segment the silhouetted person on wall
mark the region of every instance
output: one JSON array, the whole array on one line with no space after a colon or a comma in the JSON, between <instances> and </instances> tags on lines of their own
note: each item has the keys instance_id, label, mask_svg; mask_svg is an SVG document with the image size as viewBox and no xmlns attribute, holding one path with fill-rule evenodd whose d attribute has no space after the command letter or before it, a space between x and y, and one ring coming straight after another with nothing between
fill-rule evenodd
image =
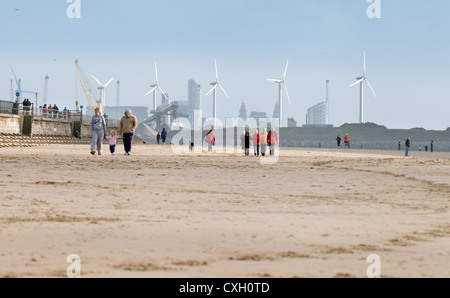
<instances>
[{"instance_id":1,"label":"silhouetted person on wall","mask_svg":"<svg viewBox=\"0 0 450 298\"><path fill-rule=\"evenodd\" d=\"M19 113L19 105L17 100L16 100L13 105L12 108L12 114L14 115L18 115Z\"/></svg>"}]
</instances>

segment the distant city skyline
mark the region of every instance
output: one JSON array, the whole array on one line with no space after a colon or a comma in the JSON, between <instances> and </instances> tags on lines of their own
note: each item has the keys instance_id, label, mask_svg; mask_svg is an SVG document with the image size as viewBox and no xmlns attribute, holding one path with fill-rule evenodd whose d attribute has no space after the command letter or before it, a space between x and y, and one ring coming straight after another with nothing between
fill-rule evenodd
<instances>
[{"instance_id":1,"label":"distant city skyline","mask_svg":"<svg viewBox=\"0 0 450 298\"><path fill-rule=\"evenodd\" d=\"M364 120L396 129L408 129L418 127L444 131L450 124L448 113L450 109L450 61L449 2L443 0L427 1L411 0L381 1L381 19L369 18L366 11L370 4L365 0L325 0L309 1L235 0L109 1L103 0L93 1L81 0L80 18L69 19L66 10L70 4L63 0L3 0L0 5L0 36L2 40L0 67L0 100L10 100L11 65L22 82L22 90L43 93L45 76L49 75L47 103L74 108L76 99L81 105L88 106L76 74L74 62L77 58L87 75L94 74L100 82L106 82L112 77L120 81L120 101L123 106L152 106L152 97L143 97L155 80L154 66L157 61L160 82L172 100L189 101L187 81L192 79L201 87L200 100L204 118L212 117L212 98L205 96L215 78L213 66L216 58L220 71L220 79L230 98L219 97L217 113L219 118L235 117L244 99L248 111L266 112L270 118L278 99L277 89L266 79L280 74L280 69L289 58L289 70L286 82L292 103L283 102L283 119L293 118L303 125L308 108L326 100L324 81L330 80L330 122L336 126L359 121L359 88L348 88L362 72L362 55L365 50L368 59L367 74L377 94L376 99L367 92L364 102ZM107 103L114 103L117 96L115 87L106 89Z\"/></svg>"}]
</instances>

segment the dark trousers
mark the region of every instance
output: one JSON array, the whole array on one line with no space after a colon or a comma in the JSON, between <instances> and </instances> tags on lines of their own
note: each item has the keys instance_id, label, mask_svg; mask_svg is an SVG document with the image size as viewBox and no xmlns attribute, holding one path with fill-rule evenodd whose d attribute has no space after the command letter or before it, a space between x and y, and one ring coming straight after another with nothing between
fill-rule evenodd
<instances>
[{"instance_id":1,"label":"dark trousers","mask_svg":"<svg viewBox=\"0 0 450 298\"><path fill-rule=\"evenodd\" d=\"M126 153L131 152L132 147L132 143L134 135L134 133L127 133L129 134L124 133L123 136L124 148Z\"/></svg>"},{"instance_id":2,"label":"dark trousers","mask_svg":"<svg viewBox=\"0 0 450 298\"><path fill-rule=\"evenodd\" d=\"M110 145L110 150L111 154L114 154L115 153L116 145Z\"/></svg>"}]
</instances>

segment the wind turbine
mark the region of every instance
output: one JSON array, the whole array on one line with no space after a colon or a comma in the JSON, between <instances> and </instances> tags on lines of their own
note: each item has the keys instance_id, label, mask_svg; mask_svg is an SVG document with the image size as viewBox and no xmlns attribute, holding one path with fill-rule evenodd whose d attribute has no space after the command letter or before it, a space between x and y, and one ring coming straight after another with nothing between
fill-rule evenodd
<instances>
[{"instance_id":1,"label":"wind turbine","mask_svg":"<svg viewBox=\"0 0 450 298\"><path fill-rule=\"evenodd\" d=\"M370 88L375 97L376 97L375 91L374 90L368 80L366 76L366 54L364 50L364 61L363 76L361 77L357 77L356 79L357 81L348 87L352 87L358 84L360 84L360 123L364 123L364 110L363 112L364 106L364 87L363 83L366 82Z\"/></svg>"},{"instance_id":2,"label":"wind turbine","mask_svg":"<svg viewBox=\"0 0 450 298\"><path fill-rule=\"evenodd\" d=\"M111 80L107 83L104 85L96 78L92 75L91 75L92 77L99 85L98 89L100 90L100 100L96 102L99 104L101 114L103 113L102 108L104 106L106 106L106 92L105 90L108 86L114 79L115 78L111 78Z\"/></svg>"},{"instance_id":3,"label":"wind turbine","mask_svg":"<svg viewBox=\"0 0 450 298\"><path fill-rule=\"evenodd\" d=\"M221 87L220 88L228 99L228 95L225 90L221 85L219 82L218 74L218 70L216 58L215 60L215 65L216 77L216 81L210 84L210 85L214 87L205 95L207 96L213 92L213 111L214 127L218 126L217 125L217 114L216 116L217 108L216 100L217 94L217 87Z\"/></svg>"},{"instance_id":4,"label":"wind turbine","mask_svg":"<svg viewBox=\"0 0 450 298\"><path fill-rule=\"evenodd\" d=\"M156 84L150 86L152 89L144 96L147 96L152 93L153 93L153 110L155 114L156 112L156 90L159 89L162 94L169 102L170 103L169 99L166 95L165 93L159 85L159 84L157 64L155 61Z\"/></svg>"},{"instance_id":5,"label":"wind turbine","mask_svg":"<svg viewBox=\"0 0 450 298\"><path fill-rule=\"evenodd\" d=\"M283 85L290 105L291 103L288 91L286 84L286 78L289 61L288 59L287 61L286 67L282 78L283 79L268 79L268 81L271 81L277 83L279 86L279 127L281 128L283 123L282 112L282 87Z\"/></svg>"}]
</instances>

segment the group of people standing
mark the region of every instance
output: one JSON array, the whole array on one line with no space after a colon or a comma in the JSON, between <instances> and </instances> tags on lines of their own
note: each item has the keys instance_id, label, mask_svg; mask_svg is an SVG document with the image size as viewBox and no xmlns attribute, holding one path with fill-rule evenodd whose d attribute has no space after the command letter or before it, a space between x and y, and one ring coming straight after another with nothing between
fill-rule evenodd
<instances>
[{"instance_id":1,"label":"group of people standing","mask_svg":"<svg viewBox=\"0 0 450 298\"><path fill-rule=\"evenodd\" d=\"M166 143L167 136L167 132L165 128L164 127L161 133L158 132L156 139L157 137L157 144L159 145L162 140L162 145L165 145Z\"/></svg>"},{"instance_id":2,"label":"group of people standing","mask_svg":"<svg viewBox=\"0 0 450 298\"><path fill-rule=\"evenodd\" d=\"M106 121L103 115L100 114L100 109L96 107L95 112L95 116L92 117L91 124L92 139L91 150L92 155L99 154L97 155L102 155L102 151L103 139L107 138L109 142L111 155L115 155L116 144L117 140L122 136L124 145L125 155L127 156L131 155L133 138L138 124L137 118L132 115L132 111L130 110L125 111L125 114L120 121L119 124L118 134L116 135L114 131L109 135L107 130Z\"/></svg>"},{"instance_id":3,"label":"group of people standing","mask_svg":"<svg viewBox=\"0 0 450 298\"><path fill-rule=\"evenodd\" d=\"M350 137L348 133L347 133L344 138L344 142L345 146L346 149L350 149ZM341 146L342 139L340 135L338 135L337 140L336 138L338 148L339 148L340 150Z\"/></svg>"},{"instance_id":4,"label":"group of people standing","mask_svg":"<svg viewBox=\"0 0 450 298\"><path fill-rule=\"evenodd\" d=\"M254 156L260 156L258 155L266 156L267 149L268 147L271 155L275 155L275 148L279 143L279 139L277 131L273 128L269 132L264 128L262 133L260 134L258 130L256 130L250 139L250 134L248 131L244 133L243 139L241 142L245 155L248 156L250 155L250 146L252 142L254 151Z\"/></svg>"},{"instance_id":5,"label":"group of people standing","mask_svg":"<svg viewBox=\"0 0 450 298\"><path fill-rule=\"evenodd\" d=\"M26 115L30 115L31 113L32 108L32 104L30 100L25 98L22 104L23 108L23 113ZM16 100L13 105L12 108L12 114L15 115L19 115L19 104L18 100Z\"/></svg>"},{"instance_id":6,"label":"group of people standing","mask_svg":"<svg viewBox=\"0 0 450 298\"><path fill-rule=\"evenodd\" d=\"M405 142L405 156L408 157L409 157L409 153L411 149L412 146L411 139L409 136ZM430 152L434 152L434 140L431 140L430 147ZM399 141L399 150L401 150L401 141ZM425 146L425 150L428 151L428 146L429 145ZM418 148L420 148L419 151L421 151L421 146Z\"/></svg>"},{"instance_id":7,"label":"group of people standing","mask_svg":"<svg viewBox=\"0 0 450 298\"><path fill-rule=\"evenodd\" d=\"M268 133L266 128L262 130L264 131L260 134L258 130L255 130L253 135L251 138L249 130L241 135L241 147L244 152L245 156L250 156L250 150L251 144L253 144L254 152L254 156L260 156L258 155L266 156L267 149L268 147L270 151L270 155L275 155L275 148L279 143L279 139L277 131L273 128ZM208 145L208 152L213 152L213 146L215 145L216 139L213 127L205 136L204 142Z\"/></svg>"},{"instance_id":8,"label":"group of people standing","mask_svg":"<svg viewBox=\"0 0 450 298\"><path fill-rule=\"evenodd\" d=\"M45 103L44 106L40 109L42 109L42 115L43 117L54 118L58 118L62 117L65 119L70 119L70 113L66 106L61 113L59 108L55 103L52 107L51 103L48 107Z\"/></svg>"}]
</instances>

